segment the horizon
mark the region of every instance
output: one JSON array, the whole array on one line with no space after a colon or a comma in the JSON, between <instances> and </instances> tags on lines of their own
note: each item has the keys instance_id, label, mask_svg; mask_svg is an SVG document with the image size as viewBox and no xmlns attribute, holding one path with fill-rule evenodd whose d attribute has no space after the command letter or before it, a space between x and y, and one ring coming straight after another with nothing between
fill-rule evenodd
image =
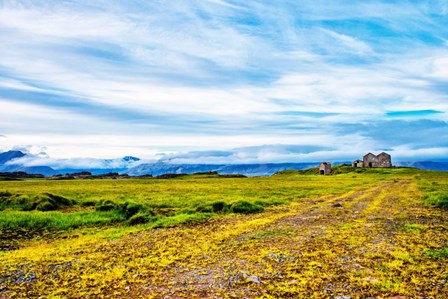
<instances>
[{"instance_id":1,"label":"horizon","mask_svg":"<svg viewBox=\"0 0 448 299\"><path fill-rule=\"evenodd\" d=\"M178 166L194 165L213 166L251 166L274 165L278 166L285 165L295 165L295 167L304 166L303 168L284 168L287 169L306 169L316 167L323 162L329 162L334 166L351 164L354 160L363 159L364 154L358 158L349 160L329 160L325 161L321 160L299 161L281 161L271 162L249 161L231 162L227 163L223 161L208 162L203 160L203 156L198 155L202 161L193 161L174 155L167 159L162 158L155 160L142 159L132 156L119 157L112 159L86 158L56 159L50 157L44 153L40 153L37 155L16 149L6 152L0 152L0 156L4 154L12 153L12 151L20 153L20 156L8 157L5 163L3 161L3 167L14 167L6 172L15 172L25 170L30 167L33 168L50 167L51 169L59 172L64 171L85 171L94 170L100 173L104 173L99 170L109 171L128 170L134 171L143 166L169 165ZM408 160L392 159L392 167L415 167L425 169L436 169L446 171L446 167L441 166L448 163L448 159L444 160ZM31 171L36 174L36 169ZM147 169L143 168L147 172L151 172ZM188 170L187 173L195 173ZM435 163L436 167L430 163ZM0 164L0 173L2 170Z\"/></svg>"},{"instance_id":2,"label":"horizon","mask_svg":"<svg viewBox=\"0 0 448 299\"><path fill-rule=\"evenodd\" d=\"M68 161L76 162L134 156L149 161L177 161L181 163L228 164L295 163L327 161L352 161L371 151L376 154L385 151L392 155L392 161L448 161L448 3L434 0L420 3L380 1L340 1L330 4L323 1L308 1L259 3L253 0L151 1L110 2L5 0L0 2L0 36L4 42L0 50L0 152L16 149L29 153L39 161Z\"/></svg>"}]
</instances>

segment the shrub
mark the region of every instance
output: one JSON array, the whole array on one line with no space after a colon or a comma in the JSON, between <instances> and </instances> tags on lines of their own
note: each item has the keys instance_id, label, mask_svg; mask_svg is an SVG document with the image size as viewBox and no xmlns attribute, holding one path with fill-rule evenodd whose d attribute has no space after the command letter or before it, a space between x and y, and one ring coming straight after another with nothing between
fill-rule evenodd
<instances>
[{"instance_id":1,"label":"shrub","mask_svg":"<svg viewBox=\"0 0 448 299\"><path fill-rule=\"evenodd\" d=\"M255 204L245 201L239 201L237 202L231 206L231 212L236 213L247 214L256 213L260 212L264 210L263 207L261 207Z\"/></svg>"}]
</instances>

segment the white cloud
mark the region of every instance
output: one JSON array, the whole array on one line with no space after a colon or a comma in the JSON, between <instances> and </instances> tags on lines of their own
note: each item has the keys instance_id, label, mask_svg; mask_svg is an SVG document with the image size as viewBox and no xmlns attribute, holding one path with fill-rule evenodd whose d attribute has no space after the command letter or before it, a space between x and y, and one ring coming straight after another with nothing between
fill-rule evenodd
<instances>
[{"instance_id":1,"label":"white cloud","mask_svg":"<svg viewBox=\"0 0 448 299\"><path fill-rule=\"evenodd\" d=\"M360 54L366 55L368 54L372 55L373 51L370 45L360 40L347 35L341 34L331 30L325 29L320 29L325 33L339 42L344 46L355 53Z\"/></svg>"},{"instance_id":2,"label":"white cloud","mask_svg":"<svg viewBox=\"0 0 448 299\"><path fill-rule=\"evenodd\" d=\"M448 79L446 46L438 44L448 33L432 15L446 10L446 5L437 1L432 4L389 3L385 1L350 2L304 1L285 3L263 3L251 0L243 2L218 0L200 1L129 1L125 2L95 1L48 1L46 5L32 1L4 1L0 9L0 35L5 42L0 49L0 118L0 131L9 137L1 139L1 147L28 144L47 146L51 156L62 157L91 156L95 157L134 154L149 158L157 153L245 147L263 144L282 144L317 145L328 142L339 145L336 150L322 155L340 155L353 148L360 150L376 146L375 140L351 136L346 143L337 128L347 123L365 123L383 118L387 111L437 110L442 112L431 117L448 121L448 106L444 82ZM291 159L288 155L262 151L255 156L240 153L248 159ZM319 158L309 153L296 156L305 159Z\"/></svg>"},{"instance_id":3,"label":"white cloud","mask_svg":"<svg viewBox=\"0 0 448 299\"><path fill-rule=\"evenodd\" d=\"M432 76L438 79L445 80L443 81L448 81L448 54L446 54L446 55L439 58L434 59L433 64L433 71L431 75Z\"/></svg>"}]
</instances>

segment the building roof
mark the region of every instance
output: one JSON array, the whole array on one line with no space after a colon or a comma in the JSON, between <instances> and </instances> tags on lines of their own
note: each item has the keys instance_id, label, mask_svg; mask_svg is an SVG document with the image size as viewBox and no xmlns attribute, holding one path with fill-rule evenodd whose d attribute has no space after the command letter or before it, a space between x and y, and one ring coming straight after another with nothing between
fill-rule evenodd
<instances>
[{"instance_id":1,"label":"building roof","mask_svg":"<svg viewBox=\"0 0 448 299\"><path fill-rule=\"evenodd\" d=\"M390 157L390 155L384 152L381 153L377 156L386 156Z\"/></svg>"}]
</instances>

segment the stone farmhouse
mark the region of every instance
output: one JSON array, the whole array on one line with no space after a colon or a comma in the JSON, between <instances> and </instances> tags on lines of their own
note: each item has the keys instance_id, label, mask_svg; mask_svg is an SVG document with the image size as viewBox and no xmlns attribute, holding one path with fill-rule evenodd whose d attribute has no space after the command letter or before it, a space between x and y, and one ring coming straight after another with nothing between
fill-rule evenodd
<instances>
[{"instance_id":1,"label":"stone farmhouse","mask_svg":"<svg viewBox=\"0 0 448 299\"><path fill-rule=\"evenodd\" d=\"M359 168L365 167L364 166L364 164L362 160L354 160L356 161L352 162L352 167Z\"/></svg>"},{"instance_id":2,"label":"stone farmhouse","mask_svg":"<svg viewBox=\"0 0 448 299\"><path fill-rule=\"evenodd\" d=\"M364 156L362 161L360 160L355 160L352 164L353 167L375 168L388 168L392 167L391 159L390 155L384 152L383 152L378 155L375 155L371 153L369 153Z\"/></svg>"},{"instance_id":3,"label":"stone farmhouse","mask_svg":"<svg viewBox=\"0 0 448 299\"><path fill-rule=\"evenodd\" d=\"M327 175L331 174L331 163L329 162L322 162L320 165L319 170L319 174L322 175Z\"/></svg>"}]
</instances>

